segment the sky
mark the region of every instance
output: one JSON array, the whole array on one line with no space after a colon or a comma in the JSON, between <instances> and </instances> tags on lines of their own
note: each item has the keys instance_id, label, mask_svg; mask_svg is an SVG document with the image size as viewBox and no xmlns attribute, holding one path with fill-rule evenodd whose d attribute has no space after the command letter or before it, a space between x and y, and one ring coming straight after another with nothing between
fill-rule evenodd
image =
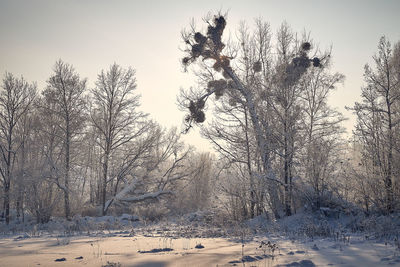
<instances>
[{"instance_id":1,"label":"sky","mask_svg":"<svg viewBox=\"0 0 400 267\"><path fill-rule=\"evenodd\" d=\"M359 0L271 1L267 0L253 1L223 1L213 0L191 1L162 1L148 0L134 1L54 0L42 1L0 0L0 74L2 78L6 71L37 83L39 91L45 87L55 62L60 59L73 65L82 78L87 78L89 88L93 88L99 72L114 63L136 69L138 87L137 92L141 94L141 110L165 127L177 127L181 130L181 123L185 114L177 109L176 100L180 88L188 88L195 85L195 78L189 73L183 72L180 61L183 56L181 34L182 29L188 27L192 18L201 26L203 17L209 12L228 11L226 34L234 34L241 21L245 21L249 26L253 25L255 18L261 17L271 25L271 29L274 33L283 21L288 22L294 30L300 33L306 30L322 50L332 48L333 70L345 75L347 80L331 95L329 103L350 119L344 125L350 134L356 119L350 112L345 110L345 106L353 106L355 101L359 101L361 89L363 85L363 68L366 63L372 63L372 57L376 52L379 39L383 34L393 43L400 41L400 1L394 0L377 1ZM209 151L211 147L208 142L200 137L198 128L182 138L186 143L195 146L200 151Z\"/></svg>"}]
</instances>

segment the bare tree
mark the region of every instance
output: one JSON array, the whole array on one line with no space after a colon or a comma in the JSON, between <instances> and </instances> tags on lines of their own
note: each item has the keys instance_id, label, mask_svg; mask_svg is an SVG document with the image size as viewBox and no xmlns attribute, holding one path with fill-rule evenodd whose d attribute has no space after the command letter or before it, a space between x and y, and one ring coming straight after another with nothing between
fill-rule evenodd
<instances>
[{"instance_id":1,"label":"bare tree","mask_svg":"<svg viewBox=\"0 0 400 267\"><path fill-rule=\"evenodd\" d=\"M17 152L21 147L21 142L16 137L16 126L29 110L36 94L36 84L30 84L22 78L17 78L7 72L5 75L0 93L0 129L1 133L0 138L0 150L1 154L0 169L4 191L4 208L6 223L9 224L10 218L10 193L12 182L14 182L16 156Z\"/></svg>"},{"instance_id":2,"label":"bare tree","mask_svg":"<svg viewBox=\"0 0 400 267\"><path fill-rule=\"evenodd\" d=\"M63 119L58 113L53 111L59 108L52 94L48 92L39 97L35 101L35 108L31 115L32 120L27 142L26 146L27 170L26 176L27 186L25 186L27 203L27 207L36 217L37 222L45 223L49 221L53 213L59 206L60 202L62 207L64 191L62 190L63 186L64 147L63 142L63 129L59 126L63 124Z\"/></svg>"},{"instance_id":3,"label":"bare tree","mask_svg":"<svg viewBox=\"0 0 400 267\"><path fill-rule=\"evenodd\" d=\"M109 163L110 159L117 150L131 141L139 137L146 132L148 125L144 121L146 115L136 110L139 105L139 95L135 95L136 83L135 72L132 68L124 69L114 63L107 71L102 70L98 77L96 84L96 88L92 90L93 100L94 104L91 110L91 120L94 126L99 131L99 137L96 143L100 146L102 153L101 159L102 163L102 176L101 191L102 214L106 215L107 185L114 178L109 176Z\"/></svg>"},{"instance_id":4,"label":"bare tree","mask_svg":"<svg viewBox=\"0 0 400 267\"><path fill-rule=\"evenodd\" d=\"M276 69L271 72L271 61L268 55L269 45L268 28L260 22L255 40L258 44L248 53L251 57L244 58L242 66L235 69L231 63L235 58L235 49L224 49L225 45L222 41L222 36L226 23L224 16L220 15L207 19L208 27L205 36L200 32L196 32L194 27L188 32L183 32L183 39L187 46L187 55L182 62L185 67L200 59L204 62L211 62L209 66L214 69L215 73L209 81L205 92L194 91L181 95L180 105L189 109L190 113L185 119L187 131L194 124L202 123L205 119L204 108L209 96L213 94L218 98L225 94L237 96L245 106L245 110L248 115L256 145L255 154L259 157L261 164L257 171L252 172L252 176L262 180L273 182L284 187L286 210L286 214L290 216L290 160L293 156L292 150L293 142L289 143L288 129L294 129L290 126L285 127L286 149L284 154L285 162L285 178L282 182L276 175L272 168L272 162L271 153L274 141L270 138L273 133L272 127L269 123L272 117L263 111L272 109L268 101L262 101L262 96L268 96L271 92L271 84L277 88L276 92L284 92L284 88L297 89L296 85L311 66L321 67L324 62L324 58L310 58L311 43L305 42L301 44L289 40L292 38L287 30L280 30L280 46L277 52L282 56L277 59ZM286 107L296 107L290 102L285 102ZM217 79L218 73L222 73L223 79ZM289 122L287 115L282 122ZM297 114L294 110L291 114ZM292 46L293 42L296 46Z\"/></svg>"},{"instance_id":5,"label":"bare tree","mask_svg":"<svg viewBox=\"0 0 400 267\"><path fill-rule=\"evenodd\" d=\"M26 185L26 175L29 171L27 167L28 160L29 146L31 131L33 127L33 118L32 113L35 113L35 109L33 107L30 112L26 112L22 117L17 125L16 129L18 134L18 139L20 143L20 149L17 155L18 167L16 173L16 188L15 192L16 196L16 203L17 219L22 217L22 221L24 221L24 212Z\"/></svg>"},{"instance_id":6,"label":"bare tree","mask_svg":"<svg viewBox=\"0 0 400 267\"><path fill-rule=\"evenodd\" d=\"M378 170L378 174L382 179L385 190L385 210L388 214L394 211L394 190L393 186L394 170L395 137L394 133L399 123L399 118L395 108L398 104L400 100L400 78L396 68L396 64L399 60L394 57L391 44L384 36L379 40L378 50L378 54L373 57L375 65L375 69L366 64L364 74L366 85L362 90L362 102L356 102L353 108L357 116L356 134L363 145L365 150L364 159L368 159Z\"/></svg>"},{"instance_id":7,"label":"bare tree","mask_svg":"<svg viewBox=\"0 0 400 267\"><path fill-rule=\"evenodd\" d=\"M325 53L327 58L324 68L314 68L303 78L300 86L302 90L301 98L303 99L302 110L303 108L302 124L303 124L300 157L300 175L304 177L304 182L312 187L311 195L304 194L314 209L319 209L324 196L329 190L328 186L330 181L335 177L336 170L340 168L340 162L342 162L344 157L339 154L344 151L343 140L339 137L344 131L341 124L345 119L339 112L331 108L328 104L328 98L330 94L336 87L336 85L344 80L344 76L339 73L330 74L330 51Z\"/></svg>"},{"instance_id":8,"label":"bare tree","mask_svg":"<svg viewBox=\"0 0 400 267\"><path fill-rule=\"evenodd\" d=\"M70 205L70 199L71 187L70 189L71 177L72 147L74 141L79 134L81 134L84 124L84 117L83 113L85 109L85 104L84 93L86 89L86 79L81 79L72 66L60 60L56 62L53 70L54 74L49 79L47 88L43 91L43 95L51 99L54 103L53 108L48 107L47 112L53 113L60 119L60 123L58 126L61 131L59 138L61 138L63 145L64 165L62 169L63 175L63 182L56 180L57 184L64 193L65 218L70 219L71 214Z\"/></svg>"},{"instance_id":9,"label":"bare tree","mask_svg":"<svg viewBox=\"0 0 400 267\"><path fill-rule=\"evenodd\" d=\"M105 209L107 210L111 204L127 205L147 201L155 201L164 195L171 195L175 193L178 182L186 178L196 171L193 167L188 164L188 160L190 155L190 149L185 147L180 140L180 136L174 128L169 131L164 131L157 125L154 124L146 133L144 137L137 140L129 145L130 155L124 158L124 164L120 166L117 176L119 183L119 187L116 187L113 196L106 202Z\"/></svg>"}]
</instances>

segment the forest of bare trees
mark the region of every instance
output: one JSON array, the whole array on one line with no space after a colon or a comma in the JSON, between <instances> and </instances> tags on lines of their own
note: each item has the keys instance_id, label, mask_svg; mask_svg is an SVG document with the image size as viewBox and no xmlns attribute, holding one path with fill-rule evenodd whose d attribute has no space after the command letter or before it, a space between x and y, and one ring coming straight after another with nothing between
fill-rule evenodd
<instances>
[{"instance_id":1,"label":"forest of bare trees","mask_svg":"<svg viewBox=\"0 0 400 267\"><path fill-rule=\"evenodd\" d=\"M362 89L362 101L350 109L357 115L357 123L353 136L349 139L345 138L342 123L346 118L334 108L329 106L329 96L339 83L344 82L344 75L331 71L331 48L323 52L307 33L297 34L284 22L274 34L267 22L257 19L253 28L243 23L237 33L237 40L230 39L226 45L223 41L223 34L226 23L223 15L205 19L208 25L206 32L198 32L193 25L182 36L187 48L182 64L196 74L199 83L194 89L182 90L179 101L182 108L190 109L185 120L187 130L199 124L203 135L213 144L221 160L219 169L220 194L225 196L225 207L234 219L241 220L264 214L279 218L304 210L317 211L323 209L332 211L389 214L399 210L399 150L397 146L400 140L398 129L399 115L396 111L400 102L399 42L393 46L383 37L379 42L377 55L373 57L375 65L365 67L365 85ZM210 111L209 123L204 123L206 102Z\"/></svg>"},{"instance_id":2,"label":"forest of bare trees","mask_svg":"<svg viewBox=\"0 0 400 267\"><path fill-rule=\"evenodd\" d=\"M136 82L135 71L131 68L125 69L116 64L111 65L108 70L102 70L94 87L89 90L86 79L80 77L72 65L59 60L55 64L46 86L40 92L36 86L9 73L4 74L1 90L1 156L2 216L7 224L12 220L24 220L23 215L28 213L33 215L38 223L48 222L52 216L64 216L67 220L76 215L105 215L112 206L115 214L119 210L129 210L127 203L135 203L159 198L163 195L173 195L178 182L183 186L188 179L199 175L199 170L210 163L210 159L194 153L180 141L180 133L175 129L165 129L156 123L148 119L146 114L139 111L139 96L136 92Z\"/></svg>"},{"instance_id":3,"label":"forest of bare trees","mask_svg":"<svg viewBox=\"0 0 400 267\"><path fill-rule=\"evenodd\" d=\"M2 219L8 225L12 220L23 221L26 213L32 215L38 223L46 223L54 216L62 216L69 220L75 216L98 216L110 214L140 213L153 219L197 211L218 211L218 215L233 221L241 221L261 215L276 219L307 211L314 212L322 210L371 214L391 214L400 210L400 41L393 45L383 36L379 42L372 64L365 66L361 100L348 109L355 113L357 120L353 134L347 138L342 123L346 118L328 103L333 90L346 79L344 75L333 71L332 62L334 51L321 49L308 33L296 33L286 22L274 31L266 21L258 18L252 26L242 22L234 38L225 42L224 31L227 22L222 14L206 19L206 31L197 31L194 25L181 33L186 49L182 60L185 70L193 72L198 79L191 89L182 90L178 98L179 108L187 112L182 132L175 128L165 129L141 111L135 70L114 64L99 73L92 86L70 63L57 60L43 89L11 73L3 73L0 91L0 159ZM200 153L181 141L181 135L195 127L215 148L214 153Z\"/></svg>"}]
</instances>

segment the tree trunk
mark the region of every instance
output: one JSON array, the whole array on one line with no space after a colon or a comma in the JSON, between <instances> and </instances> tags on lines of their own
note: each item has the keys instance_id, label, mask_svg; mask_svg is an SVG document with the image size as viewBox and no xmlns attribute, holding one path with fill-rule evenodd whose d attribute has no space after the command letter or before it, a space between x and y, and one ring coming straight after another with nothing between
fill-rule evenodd
<instances>
[{"instance_id":1,"label":"tree trunk","mask_svg":"<svg viewBox=\"0 0 400 267\"><path fill-rule=\"evenodd\" d=\"M13 150L12 145L12 140L13 128L11 123L10 122L9 130L8 135L9 133L8 140L8 149L7 154L6 169L6 173L5 194L5 212L6 224L8 225L10 221L10 199L11 179L11 154Z\"/></svg>"},{"instance_id":2,"label":"tree trunk","mask_svg":"<svg viewBox=\"0 0 400 267\"><path fill-rule=\"evenodd\" d=\"M104 157L105 157L103 165L103 174L102 191L102 215L105 216L107 212L107 209L105 208L106 200L107 179L108 167L108 153L105 153Z\"/></svg>"},{"instance_id":3,"label":"tree trunk","mask_svg":"<svg viewBox=\"0 0 400 267\"><path fill-rule=\"evenodd\" d=\"M393 133L392 126L393 128L392 121L391 105L390 100L389 91L388 89L386 96L386 100L388 116L388 140L389 144L388 145L388 162L387 173L385 179L386 196L387 200L386 201L386 205L387 213L392 213L393 211L393 200L394 202L393 196L392 177L392 173L393 151Z\"/></svg>"},{"instance_id":4,"label":"tree trunk","mask_svg":"<svg viewBox=\"0 0 400 267\"><path fill-rule=\"evenodd\" d=\"M66 130L65 151L65 174L64 187L65 185L64 192L64 198L65 212L65 216L67 220L70 220L70 208L69 189L70 161L70 137L69 124L69 120L67 117L66 126Z\"/></svg>"},{"instance_id":5,"label":"tree trunk","mask_svg":"<svg viewBox=\"0 0 400 267\"><path fill-rule=\"evenodd\" d=\"M248 171L250 182L250 218L254 218L255 213L256 201L256 195L254 182L254 178L252 173L251 162L250 145L248 133L248 119L247 110L245 106L244 105L245 125L246 128L245 131L246 146L247 162Z\"/></svg>"},{"instance_id":6,"label":"tree trunk","mask_svg":"<svg viewBox=\"0 0 400 267\"><path fill-rule=\"evenodd\" d=\"M24 127L22 140L21 147L21 154L20 167L20 171L18 186L17 207L16 206L17 212L17 218L20 218L21 214L22 216L22 222L24 222L24 207L25 187L24 183L25 178L25 174L24 170L25 166L25 157L26 153L25 149L26 137L27 133L26 132L27 127L26 126L26 116L24 116Z\"/></svg>"},{"instance_id":7,"label":"tree trunk","mask_svg":"<svg viewBox=\"0 0 400 267\"><path fill-rule=\"evenodd\" d=\"M289 179L289 152L288 135L287 124L285 120L284 125L284 194L285 212L286 216L291 216L290 190Z\"/></svg>"},{"instance_id":8,"label":"tree trunk","mask_svg":"<svg viewBox=\"0 0 400 267\"><path fill-rule=\"evenodd\" d=\"M64 198L65 212L65 216L67 220L70 220L70 207L69 196L69 192L66 190L64 190ZM68 181L66 181L65 184L66 187L69 186Z\"/></svg>"},{"instance_id":9,"label":"tree trunk","mask_svg":"<svg viewBox=\"0 0 400 267\"><path fill-rule=\"evenodd\" d=\"M269 129L262 129L260 123L258 115L256 111L255 103L253 98L253 94L248 89L244 87L240 80L232 70L224 65L223 69L229 75L238 87L238 89L245 99L247 103L248 110L255 134L257 145L258 146L264 172L263 177L267 180L276 182L282 184L281 182L269 176L272 174L272 170L268 152L269 150L269 146L264 136L265 130L268 134ZM275 204L273 204L273 208L275 215L278 219L280 217ZM275 194L275 188L271 188L273 196ZM273 202L277 201L273 198Z\"/></svg>"},{"instance_id":10,"label":"tree trunk","mask_svg":"<svg viewBox=\"0 0 400 267\"><path fill-rule=\"evenodd\" d=\"M10 221L10 183L11 182L7 181L4 187L4 202L5 216L6 224L8 225Z\"/></svg>"}]
</instances>

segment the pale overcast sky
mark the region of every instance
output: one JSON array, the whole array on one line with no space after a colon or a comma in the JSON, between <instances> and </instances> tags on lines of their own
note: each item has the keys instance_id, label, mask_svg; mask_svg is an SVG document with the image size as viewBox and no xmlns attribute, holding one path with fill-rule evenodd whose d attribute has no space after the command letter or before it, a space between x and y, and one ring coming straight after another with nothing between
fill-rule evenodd
<instances>
[{"instance_id":1,"label":"pale overcast sky","mask_svg":"<svg viewBox=\"0 0 400 267\"><path fill-rule=\"evenodd\" d=\"M182 54L179 49L181 45L180 32L194 17L201 25L201 18L210 11L229 10L227 31L234 32L241 20L245 20L251 25L253 19L260 16L270 23L273 31L285 20L298 32L305 30L310 31L313 38L323 50L333 45L333 55L334 69L346 75L346 82L332 95L330 103L351 118L345 125L351 131L354 120L349 112L344 110L344 106L352 106L359 98L364 64L371 61L371 56L375 53L379 38L385 34L393 43L400 40L400 1L368 1L364 0L308 1L223 1L213 0L191 1L119 1L58 1L54 0L38 1L0 0L0 73L2 77L6 71L18 75L22 75L29 81L36 81L40 90L44 87L56 60L60 58L66 62L71 63L82 77L88 77L89 86L93 87L98 73L115 62L125 67L131 66L137 70L138 91L142 96L142 110L150 114L152 118L167 127L176 126L180 127L184 114L176 108L176 98L180 87L188 87L195 84L190 74L182 72L180 61ZM209 147L207 141L201 139L196 130L185 137L185 141L203 150Z\"/></svg>"}]
</instances>

